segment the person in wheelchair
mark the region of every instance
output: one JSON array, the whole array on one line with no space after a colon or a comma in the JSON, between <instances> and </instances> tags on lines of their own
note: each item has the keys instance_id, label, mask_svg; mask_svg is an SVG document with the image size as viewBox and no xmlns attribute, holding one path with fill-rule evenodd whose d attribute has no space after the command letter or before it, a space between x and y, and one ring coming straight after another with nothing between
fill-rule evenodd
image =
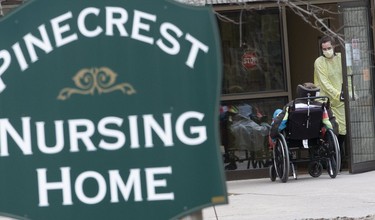
<instances>
[{"instance_id":1,"label":"person in wheelchair","mask_svg":"<svg viewBox=\"0 0 375 220\"><path fill-rule=\"evenodd\" d=\"M309 165L309 174L314 177L320 176L324 165L332 179L335 178L341 163L338 144L336 136L338 133L338 125L330 107L329 97L323 96L317 96L319 89L312 83L305 83L297 86L297 98L286 105L282 109L277 109L274 114L269 137L270 147L273 151L273 164L270 168L270 177L273 182L278 175L283 182L287 182L290 168L296 180L296 173L294 167L294 163L301 162L290 154L289 148L298 149L308 148L310 162Z\"/></svg>"}]
</instances>

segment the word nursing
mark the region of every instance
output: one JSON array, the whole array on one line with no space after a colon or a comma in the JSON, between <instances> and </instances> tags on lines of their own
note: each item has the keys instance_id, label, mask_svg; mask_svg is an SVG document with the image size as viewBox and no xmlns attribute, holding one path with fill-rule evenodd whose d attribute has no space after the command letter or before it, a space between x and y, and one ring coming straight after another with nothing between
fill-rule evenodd
<instances>
[{"instance_id":1,"label":"word nursing","mask_svg":"<svg viewBox=\"0 0 375 220\"><path fill-rule=\"evenodd\" d=\"M175 118L171 113L163 113L162 122L158 122L152 114L146 114L141 116L133 115L128 116L126 120L120 117L110 116L100 119L96 124L88 119L73 119L65 121L60 120L54 121L55 140L53 146L47 146L45 130L46 123L42 121L32 122L31 117L22 117L22 134L18 133L19 128L15 128L8 119L0 119L0 157L9 157L20 151L10 147L16 144L24 156L33 156L36 150L45 155L58 154L65 149L71 153L88 152L94 152L98 150L112 151L119 150L125 147L134 150L141 148L142 143L144 148L154 148L155 133L164 147L173 147L176 141L174 136L183 144L191 146L200 145L207 140L207 128L201 124L205 117L203 113L192 111L187 111ZM129 201L132 190L135 202L143 201L141 189L145 188L147 193L146 201L169 200L174 200L174 192L157 192L156 188L167 188L167 182L164 175L172 175L172 166L152 167L140 169L136 168L130 169L126 185L121 176L119 170L109 170L106 177L95 171L86 171L77 176L76 181L71 181L70 167L60 167L61 181L57 182L47 181L47 168L37 168L37 172L39 199L39 207L49 206L48 195L49 191L58 190L62 192L62 205L73 205L72 194L74 190L76 197L84 204L95 204L101 202L106 196L109 187L110 203L119 203L119 191L124 200ZM84 182L89 179L95 181L98 187L97 194L89 196L84 193ZM98 134L101 138L95 142L92 137ZM144 138L140 137L140 129L143 129ZM68 138L64 138L64 130L67 130ZM36 140L32 140L32 133L36 133ZM69 139L69 143L65 143L64 139ZM141 187L144 181L146 187ZM70 183L74 182L74 188Z\"/></svg>"}]
</instances>

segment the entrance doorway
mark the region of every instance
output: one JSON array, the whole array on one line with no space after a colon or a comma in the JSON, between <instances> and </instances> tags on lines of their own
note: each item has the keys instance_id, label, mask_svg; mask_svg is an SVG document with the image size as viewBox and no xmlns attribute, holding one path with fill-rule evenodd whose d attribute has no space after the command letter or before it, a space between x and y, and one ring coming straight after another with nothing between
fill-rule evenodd
<instances>
[{"instance_id":1,"label":"entrance doorway","mask_svg":"<svg viewBox=\"0 0 375 220\"><path fill-rule=\"evenodd\" d=\"M319 43L321 38L327 27L336 33L340 30L340 18L338 13L338 4L325 4L317 6L322 9L332 13L319 14L315 14L320 18L324 20L324 25L317 23L314 18L302 17L293 12L290 8L286 8L287 28L288 39L289 59L290 66L291 86L292 99L296 99L296 91L297 85L307 82L314 82L314 63L317 57L321 56L321 52ZM343 162L342 169L348 169L348 162L349 150L344 148L343 157ZM343 53L343 49L338 45L335 52Z\"/></svg>"},{"instance_id":2,"label":"entrance doorway","mask_svg":"<svg viewBox=\"0 0 375 220\"><path fill-rule=\"evenodd\" d=\"M343 169L348 169L352 173L362 172L375 169L375 161L374 105L373 54L373 36L370 28L372 26L369 14L369 10L370 6L368 1L354 1L352 2L336 3L317 5L321 8L334 13L326 13L317 17L324 18L324 25L340 35L344 41L337 48L336 52L341 52L343 59L343 73L344 91L347 98L345 99L347 126L347 135L344 151ZM289 58L292 99L295 99L295 89L297 85L306 82L313 82L314 61L320 55L319 46L319 40L325 27L314 26L314 21L308 18L304 19L297 15L290 9L286 9Z\"/></svg>"},{"instance_id":3,"label":"entrance doorway","mask_svg":"<svg viewBox=\"0 0 375 220\"><path fill-rule=\"evenodd\" d=\"M314 63L315 59L321 55L319 48L319 40L324 34L320 31L312 26L315 25L315 21L307 17L303 18L293 12L290 8L286 8L288 43L289 54L290 72L291 77L292 99L294 99L297 85L306 82L313 82ZM330 18L324 24L334 31L339 31L339 18L337 12L338 9L337 4L326 4L318 6L329 11L336 12L333 14L327 14L325 15ZM324 27L320 27L322 31L325 31ZM317 15L321 18L325 17L321 15Z\"/></svg>"}]
</instances>

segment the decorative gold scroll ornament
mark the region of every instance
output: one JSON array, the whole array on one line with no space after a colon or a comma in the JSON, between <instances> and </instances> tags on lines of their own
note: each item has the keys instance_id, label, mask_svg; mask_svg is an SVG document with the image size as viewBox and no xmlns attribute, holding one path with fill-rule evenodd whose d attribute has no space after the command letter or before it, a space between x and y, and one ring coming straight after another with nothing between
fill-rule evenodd
<instances>
[{"instance_id":1,"label":"decorative gold scroll ornament","mask_svg":"<svg viewBox=\"0 0 375 220\"><path fill-rule=\"evenodd\" d=\"M122 83L115 85L117 76L117 74L108 67L102 67L98 68L94 67L92 68L85 68L80 70L73 78L74 83L77 88L65 88L61 90L57 98L57 99L62 100L66 100L74 94L89 95L95 95L95 90L100 94L104 93L108 93L119 90L125 94L130 95L137 93L133 86L128 83Z\"/></svg>"}]
</instances>

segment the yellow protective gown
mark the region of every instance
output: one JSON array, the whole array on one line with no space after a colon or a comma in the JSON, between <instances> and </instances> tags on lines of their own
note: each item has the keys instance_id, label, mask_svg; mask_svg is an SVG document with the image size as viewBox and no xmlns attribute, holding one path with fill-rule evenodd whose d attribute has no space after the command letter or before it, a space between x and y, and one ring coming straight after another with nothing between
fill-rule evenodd
<instances>
[{"instance_id":1,"label":"yellow protective gown","mask_svg":"<svg viewBox=\"0 0 375 220\"><path fill-rule=\"evenodd\" d=\"M318 57L314 63L314 84L320 88L320 95L329 97L331 104L331 108L334 115L339 125L339 135L345 135L346 133L345 107L343 102L340 101L340 96L342 88L343 79L342 78L342 74L341 53L337 53L334 57L330 59L323 56Z\"/></svg>"}]
</instances>

